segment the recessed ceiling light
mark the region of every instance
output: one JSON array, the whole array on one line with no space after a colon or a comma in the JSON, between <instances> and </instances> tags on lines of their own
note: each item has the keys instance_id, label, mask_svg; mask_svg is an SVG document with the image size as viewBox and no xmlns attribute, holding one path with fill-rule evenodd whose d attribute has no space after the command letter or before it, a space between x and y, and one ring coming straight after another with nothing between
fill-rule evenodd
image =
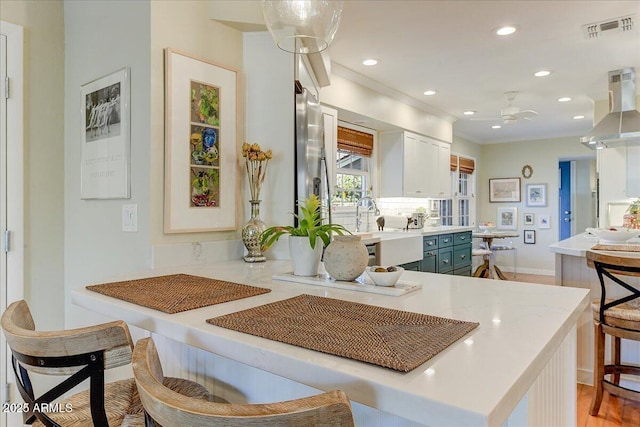
<instances>
[{"instance_id":1,"label":"recessed ceiling light","mask_svg":"<svg viewBox=\"0 0 640 427\"><path fill-rule=\"evenodd\" d=\"M494 32L498 35L503 36L510 35L516 32L516 28L513 26L505 26L500 28L499 28Z\"/></svg>"},{"instance_id":2,"label":"recessed ceiling light","mask_svg":"<svg viewBox=\"0 0 640 427\"><path fill-rule=\"evenodd\" d=\"M477 112L476 111L470 110L466 111L464 111L463 114L468 116L473 115Z\"/></svg>"},{"instance_id":3,"label":"recessed ceiling light","mask_svg":"<svg viewBox=\"0 0 640 427\"><path fill-rule=\"evenodd\" d=\"M569 97L562 97L558 99L558 102L567 102L571 100L571 98Z\"/></svg>"},{"instance_id":4,"label":"recessed ceiling light","mask_svg":"<svg viewBox=\"0 0 640 427\"><path fill-rule=\"evenodd\" d=\"M546 70L540 70L534 74L534 76L539 77L545 77L550 75L551 73L550 71Z\"/></svg>"},{"instance_id":5,"label":"recessed ceiling light","mask_svg":"<svg viewBox=\"0 0 640 427\"><path fill-rule=\"evenodd\" d=\"M583 119L586 117L583 115L576 115L572 117L574 118L572 119L577 120Z\"/></svg>"},{"instance_id":6,"label":"recessed ceiling light","mask_svg":"<svg viewBox=\"0 0 640 427\"><path fill-rule=\"evenodd\" d=\"M379 62L379 60L371 58L370 58L362 61L362 64L366 66L373 66L378 64Z\"/></svg>"},{"instance_id":7,"label":"recessed ceiling light","mask_svg":"<svg viewBox=\"0 0 640 427\"><path fill-rule=\"evenodd\" d=\"M490 127L493 129L500 129L501 127L501 125L494 125Z\"/></svg>"},{"instance_id":8,"label":"recessed ceiling light","mask_svg":"<svg viewBox=\"0 0 640 427\"><path fill-rule=\"evenodd\" d=\"M424 95L429 96L435 95L437 92L434 90L426 90L424 93Z\"/></svg>"}]
</instances>

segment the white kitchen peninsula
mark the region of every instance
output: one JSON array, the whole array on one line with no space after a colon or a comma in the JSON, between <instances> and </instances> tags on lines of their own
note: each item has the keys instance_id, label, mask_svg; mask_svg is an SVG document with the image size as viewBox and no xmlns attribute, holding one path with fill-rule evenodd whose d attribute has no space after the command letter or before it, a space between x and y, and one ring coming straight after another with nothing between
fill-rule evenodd
<instances>
[{"instance_id":1,"label":"white kitchen peninsula","mask_svg":"<svg viewBox=\"0 0 640 427\"><path fill-rule=\"evenodd\" d=\"M474 426L502 426L508 421L518 425L575 425L576 407L575 367L576 323L588 302L588 292L578 289L406 271L404 278L423 283L420 290L398 297L272 280L272 274L290 271L290 261L270 261L260 264L245 264L241 260L224 263L146 271L112 280L133 279L167 274L184 273L270 288L270 293L175 314L167 314L82 289L72 292L72 302L93 312L124 320L131 325L153 333L154 339L161 341L163 363L169 368L167 374L195 379L232 401L264 402L292 398L338 388L345 391L353 402L356 426L408 426L425 425ZM210 325L206 319L293 297L302 293L480 323L472 332L414 370L406 373L261 338ZM177 359L181 366L170 372ZM191 348L201 349L195 356Z\"/></svg>"},{"instance_id":2,"label":"white kitchen peninsula","mask_svg":"<svg viewBox=\"0 0 640 427\"><path fill-rule=\"evenodd\" d=\"M600 294L600 284L595 269L587 267L586 252L598 243L598 238L588 233L582 233L556 243L549 246L551 252L555 253L555 277L556 285L590 290L592 299L598 298ZM594 345L593 318L590 307L586 307L578 322L577 334L578 338L577 357L578 381L585 384L593 384ZM622 343L621 354L622 359L633 364L640 364L640 343L623 339ZM623 296L622 290L613 288L610 297ZM629 278L630 281L640 282L639 278ZM640 243L640 239L632 239L631 241Z\"/></svg>"}]
</instances>

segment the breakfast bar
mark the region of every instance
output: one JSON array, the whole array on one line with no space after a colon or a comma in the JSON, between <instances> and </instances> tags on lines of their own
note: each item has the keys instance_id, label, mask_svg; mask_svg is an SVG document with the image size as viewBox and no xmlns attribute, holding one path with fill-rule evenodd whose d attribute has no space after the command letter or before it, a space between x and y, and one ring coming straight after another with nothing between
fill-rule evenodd
<instances>
[{"instance_id":1,"label":"breakfast bar","mask_svg":"<svg viewBox=\"0 0 640 427\"><path fill-rule=\"evenodd\" d=\"M213 384L213 392L231 401L266 402L313 394L319 390L342 389L352 401L356 426L402 425L500 426L510 420L522 425L538 425L550 419L557 425L575 425L575 324L588 302L586 290L405 271L402 278L422 284L420 289L399 296L385 295L275 280L273 276L291 271L290 261L270 261L256 265L234 261L225 263L145 271L108 281L130 280L180 273L249 285L270 290L250 297L171 314L84 289L72 292L72 302L88 310L126 321L130 325L151 333L160 344L167 343L161 356L169 367L172 360L180 360L176 375ZM427 361L406 372L255 336L210 324L207 320L278 302L303 295L368 305L376 309L390 309L480 324ZM208 375L216 378L214 382L207 382Z\"/></svg>"}]
</instances>

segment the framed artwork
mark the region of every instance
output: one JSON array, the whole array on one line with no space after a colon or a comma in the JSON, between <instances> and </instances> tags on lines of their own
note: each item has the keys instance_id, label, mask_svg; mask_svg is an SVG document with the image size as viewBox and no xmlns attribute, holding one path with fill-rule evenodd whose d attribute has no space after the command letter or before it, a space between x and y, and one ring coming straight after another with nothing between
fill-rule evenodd
<instances>
[{"instance_id":1,"label":"framed artwork","mask_svg":"<svg viewBox=\"0 0 640 427\"><path fill-rule=\"evenodd\" d=\"M520 187L520 178L497 178L495 179L489 179L489 186L490 202L521 202Z\"/></svg>"},{"instance_id":2,"label":"framed artwork","mask_svg":"<svg viewBox=\"0 0 640 427\"><path fill-rule=\"evenodd\" d=\"M541 229L550 229L551 227L550 220L550 216L548 215L539 215L538 218L538 228Z\"/></svg>"},{"instance_id":3,"label":"framed artwork","mask_svg":"<svg viewBox=\"0 0 640 427\"><path fill-rule=\"evenodd\" d=\"M130 68L124 68L92 81L81 86L81 199L130 199Z\"/></svg>"},{"instance_id":4,"label":"framed artwork","mask_svg":"<svg viewBox=\"0 0 640 427\"><path fill-rule=\"evenodd\" d=\"M524 230L524 243L527 244L535 244L535 230Z\"/></svg>"},{"instance_id":5,"label":"framed artwork","mask_svg":"<svg viewBox=\"0 0 640 427\"><path fill-rule=\"evenodd\" d=\"M526 184L526 205L529 207L543 207L547 205L546 184Z\"/></svg>"},{"instance_id":6,"label":"framed artwork","mask_svg":"<svg viewBox=\"0 0 640 427\"><path fill-rule=\"evenodd\" d=\"M236 230L236 209L238 189L237 168L237 101L238 82L237 71L167 48L165 54L165 203L164 229L166 233L178 233L229 230Z\"/></svg>"},{"instance_id":7,"label":"framed artwork","mask_svg":"<svg viewBox=\"0 0 640 427\"><path fill-rule=\"evenodd\" d=\"M534 214L532 213L524 213L524 222L523 220L524 225L535 225L534 218Z\"/></svg>"},{"instance_id":8,"label":"framed artwork","mask_svg":"<svg viewBox=\"0 0 640 427\"><path fill-rule=\"evenodd\" d=\"M517 230L517 208L513 207L511 208L498 208L497 228L505 230Z\"/></svg>"}]
</instances>

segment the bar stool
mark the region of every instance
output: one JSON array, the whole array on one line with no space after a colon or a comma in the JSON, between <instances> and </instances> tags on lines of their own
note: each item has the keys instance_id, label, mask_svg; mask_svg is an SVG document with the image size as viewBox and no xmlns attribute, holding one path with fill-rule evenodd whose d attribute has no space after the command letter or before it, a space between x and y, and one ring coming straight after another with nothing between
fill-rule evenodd
<instances>
[{"instance_id":1,"label":"bar stool","mask_svg":"<svg viewBox=\"0 0 640 427\"><path fill-rule=\"evenodd\" d=\"M176 393L164 386L162 367L153 340L145 337L136 343L133 355L133 367L134 375L144 409L147 425L180 426L217 426L222 425L230 427L245 426L271 427L276 426L303 427L315 425L348 427L354 425L350 403L345 393L338 390L304 398L282 402L263 404L236 404L209 402L189 398Z\"/></svg>"},{"instance_id":2,"label":"bar stool","mask_svg":"<svg viewBox=\"0 0 640 427\"><path fill-rule=\"evenodd\" d=\"M640 341L640 288L623 281L619 276L640 276L640 254L626 256L609 252L587 251L587 262L589 266L595 268L600 282L601 290L600 298L592 301L592 310L594 321L595 343L594 389L590 410L590 415L597 415L600 407L605 389L610 394L629 399L640 401L640 390L633 390L620 385L620 374L624 374L640 376L640 366L625 365L621 360L621 338ZM608 289L605 283L605 276L609 279L606 283L618 285L630 293L625 297L607 298L607 291L621 290L617 287ZM612 345L611 350L611 364L605 364L605 334L611 336ZM606 379L605 375L611 375L610 381Z\"/></svg>"},{"instance_id":3,"label":"bar stool","mask_svg":"<svg viewBox=\"0 0 640 427\"><path fill-rule=\"evenodd\" d=\"M493 243L491 246L491 250L495 253L494 254L497 258L497 253L501 251L512 251L513 257L513 262L514 268L513 272L514 274L514 278L517 277L517 249L512 240L508 243L502 244L497 244Z\"/></svg>"},{"instance_id":4,"label":"bar stool","mask_svg":"<svg viewBox=\"0 0 640 427\"><path fill-rule=\"evenodd\" d=\"M34 321L27 303L22 300L10 304L2 315L0 322L12 354L12 365L19 391L25 403L29 404L29 410L23 413L24 424L42 425L57 427L83 427L92 425L96 427L144 427L143 410L133 378L104 384L104 371L131 363L133 345L127 325L121 320L88 327L61 331L36 331ZM191 381L167 378L166 386L194 398L207 399L209 395L206 389ZM37 398L29 372L47 375L68 376L63 381ZM78 393L57 405L52 402L89 378L89 390ZM54 408L47 412L39 411L43 407Z\"/></svg>"}]
</instances>

